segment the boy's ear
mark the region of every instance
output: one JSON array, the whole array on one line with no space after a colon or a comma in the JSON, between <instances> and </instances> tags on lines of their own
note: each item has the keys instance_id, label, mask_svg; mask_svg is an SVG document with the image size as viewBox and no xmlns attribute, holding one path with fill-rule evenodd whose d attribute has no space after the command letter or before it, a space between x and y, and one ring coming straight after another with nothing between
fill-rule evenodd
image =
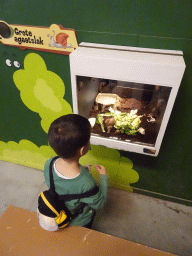
<instances>
[{"instance_id":1,"label":"boy's ear","mask_svg":"<svg viewBox=\"0 0 192 256\"><path fill-rule=\"evenodd\" d=\"M80 156L83 156L84 154L84 147L85 149L84 145L80 150Z\"/></svg>"}]
</instances>

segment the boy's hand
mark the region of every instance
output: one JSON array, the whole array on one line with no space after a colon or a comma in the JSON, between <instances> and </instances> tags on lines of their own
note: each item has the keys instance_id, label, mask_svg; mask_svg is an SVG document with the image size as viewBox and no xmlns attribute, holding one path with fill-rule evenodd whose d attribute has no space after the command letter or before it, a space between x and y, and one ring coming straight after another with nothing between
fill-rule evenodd
<instances>
[{"instance_id":1,"label":"boy's hand","mask_svg":"<svg viewBox=\"0 0 192 256\"><path fill-rule=\"evenodd\" d=\"M102 174L107 175L107 171L104 166L100 165L95 165L96 170L100 173L98 174Z\"/></svg>"}]
</instances>

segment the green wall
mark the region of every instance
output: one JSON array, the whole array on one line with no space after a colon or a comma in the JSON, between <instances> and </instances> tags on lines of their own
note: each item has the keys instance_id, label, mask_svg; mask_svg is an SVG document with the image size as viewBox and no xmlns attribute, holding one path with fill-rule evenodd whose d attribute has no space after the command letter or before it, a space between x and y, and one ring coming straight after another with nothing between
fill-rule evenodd
<instances>
[{"instance_id":1,"label":"green wall","mask_svg":"<svg viewBox=\"0 0 192 256\"><path fill-rule=\"evenodd\" d=\"M31 0L27 1L23 0L11 1L6 0L0 8L0 19L5 21L9 24L15 24L39 26L44 26L48 27L52 24L60 24L67 28L72 28L76 30L77 39L78 43L83 42L89 42L151 48L177 50L183 50L186 67L185 72L168 125L159 154L156 158L129 152L120 152L122 156L128 157L134 163L134 168L139 174L139 181L133 185L139 189L164 194L171 197L169 199L179 198L187 200L192 200L192 174L191 167L192 123L192 109L191 105L192 95L192 41L191 37L192 27L192 21L191 17L192 9L192 3L190 0L182 1L178 0L172 1L147 0L149 1L135 0L126 1L120 0L106 1L98 0L75 0L53 1ZM12 141L18 142L22 139L26 139L33 142L38 146L47 145L47 140L46 135L39 125L40 119L38 114L27 109L19 98L19 92L13 82L13 74L15 70L11 67L9 68L3 64L5 58L2 54L6 51L9 55L15 54L20 61L21 67L25 56L32 51L28 50L22 51L16 48L0 45L0 61L1 65L0 82L0 140L5 142ZM65 98L70 104L72 103L71 94L69 60L68 56L57 55L50 53L37 52L43 58L49 69L57 74L63 79L66 89Z\"/></svg>"}]
</instances>

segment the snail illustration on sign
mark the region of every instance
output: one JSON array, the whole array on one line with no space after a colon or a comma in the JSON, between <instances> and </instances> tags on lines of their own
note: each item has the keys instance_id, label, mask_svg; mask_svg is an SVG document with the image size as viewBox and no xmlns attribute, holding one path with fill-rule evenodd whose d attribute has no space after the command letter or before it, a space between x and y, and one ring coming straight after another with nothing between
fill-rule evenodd
<instances>
[{"instance_id":1,"label":"snail illustration on sign","mask_svg":"<svg viewBox=\"0 0 192 256\"><path fill-rule=\"evenodd\" d=\"M70 36L65 33L60 33L56 35L56 41L54 40L55 32L53 29L53 33L54 33L52 37L49 33L47 36L50 37L50 42L51 42L49 46L51 47L62 48L72 48L72 45L67 43L67 38Z\"/></svg>"}]
</instances>

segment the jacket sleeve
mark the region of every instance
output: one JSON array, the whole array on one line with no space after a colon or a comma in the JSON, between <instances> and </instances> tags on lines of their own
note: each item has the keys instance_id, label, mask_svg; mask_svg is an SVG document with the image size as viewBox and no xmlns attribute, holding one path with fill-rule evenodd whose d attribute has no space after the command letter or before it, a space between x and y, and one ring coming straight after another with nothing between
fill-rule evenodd
<instances>
[{"instance_id":1,"label":"jacket sleeve","mask_svg":"<svg viewBox=\"0 0 192 256\"><path fill-rule=\"evenodd\" d=\"M108 188L108 183L109 179L107 175L102 175L104 174L100 175L100 182L99 189L98 193L93 196L86 198L82 198L81 201L87 204L92 208L96 210L97 209L99 209L103 207L106 201Z\"/></svg>"}]
</instances>

